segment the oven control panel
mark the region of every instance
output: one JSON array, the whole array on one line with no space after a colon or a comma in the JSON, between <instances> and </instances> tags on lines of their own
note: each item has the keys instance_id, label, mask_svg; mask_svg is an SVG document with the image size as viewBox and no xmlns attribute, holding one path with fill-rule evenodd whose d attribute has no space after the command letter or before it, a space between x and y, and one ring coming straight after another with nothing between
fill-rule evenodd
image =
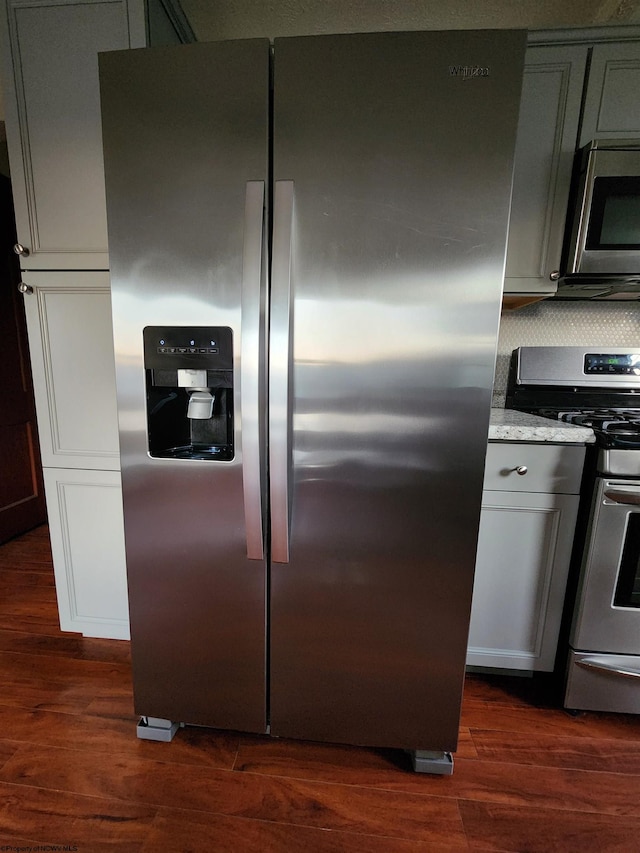
<instances>
[{"instance_id":1,"label":"oven control panel","mask_svg":"<svg viewBox=\"0 0 640 853\"><path fill-rule=\"evenodd\" d=\"M581 389L627 390L640 398L640 347L635 348L605 344L603 348L593 345L583 347L543 346L521 347L514 350L511 358L507 392L534 386L545 386L550 389L570 388ZM605 407L612 407L613 403L607 402Z\"/></svg>"},{"instance_id":2,"label":"oven control panel","mask_svg":"<svg viewBox=\"0 0 640 853\"><path fill-rule=\"evenodd\" d=\"M621 375L640 376L640 354L592 353L586 353L584 359L584 372L588 375Z\"/></svg>"}]
</instances>

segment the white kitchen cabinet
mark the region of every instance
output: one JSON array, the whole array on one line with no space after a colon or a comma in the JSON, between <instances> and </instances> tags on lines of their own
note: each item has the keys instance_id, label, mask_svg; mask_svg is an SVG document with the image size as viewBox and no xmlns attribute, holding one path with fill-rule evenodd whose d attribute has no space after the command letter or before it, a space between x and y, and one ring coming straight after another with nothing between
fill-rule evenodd
<instances>
[{"instance_id":1,"label":"white kitchen cabinet","mask_svg":"<svg viewBox=\"0 0 640 853\"><path fill-rule=\"evenodd\" d=\"M635 41L616 44L601 44L593 46L585 98L579 145L581 147L596 138L623 139L640 137L640 42Z\"/></svg>"},{"instance_id":2,"label":"white kitchen cabinet","mask_svg":"<svg viewBox=\"0 0 640 853\"><path fill-rule=\"evenodd\" d=\"M3 60L3 87L10 166L19 243L29 252L21 257L21 269L108 269L108 255L97 53L148 45L178 42L186 36L179 14L175 14L168 0L5 0L0 20Z\"/></svg>"},{"instance_id":3,"label":"white kitchen cabinet","mask_svg":"<svg viewBox=\"0 0 640 853\"><path fill-rule=\"evenodd\" d=\"M467 657L467 665L526 671L552 671L554 664L579 500L578 496L585 454L584 446L512 443L489 443L486 466ZM525 467L527 473L517 473Z\"/></svg>"},{"instance_id":4,"label":"white kitchen cabinet","mask_svg":"<svg viewBox=\"0 0 640 853\"><path fill-rule=\"evenodd\" d=\"M533 300L556 292L573 164L580 118L580 110L588 52L587 45L559 46L531 46L527 49L515 157L513 191L508 241L504 292L506 306L511 299L522 304L528 295Z\"/></svg>"},{"instance_id":5,"label":"white kitchen cabinet","mask_svg":"<svg viewBox=\"0 0 640 853\"><path fill-rule=\"evenodd\" d=\"M128 639L129 631L122 504L120 476L118 472L50 468L44 470L45 491L50 521L50 532L61 630L83 633L88 636L121 639Z\"/></svg>"},{"instance_id":6,"label":"white kitchen cabinet","mask_svg":"<svg viewBox=\"0 0 640 853\"><path fill-rule=\"evenodd\" d=\"M109 279L108 272L86 271L23 272L23 282L33 290L24 297L43 467L119 470L118 432Z\"/></svg>"},{"instance_id":7,"label":"white kitchen cabinet","mask_svg":"<svg viewBox=\"0 0 640 853\"><path fill-rule=\"evenodd\" d=\"M22 269L106 269L108 265L97 52L143 46L146 40L143 0L85 0L61 3L57 0L9 0L5 3L3 51L6 65L3 80L9 153L19 243L29 252L21 258Z\"/></svg>"},{"instance_id":8,"label":"white kitchen cabinet","mask_svg":"<svg viewBox=\"0 0 640 853\"><path fill-rule=\"evenodd\" d=\"M6 128L19 243L25 248L20 257L37 415L61 626L93 637L128 637L127 599L119 470L119 456L107 244L98 69L98 52L194 40L180 7L171 0L0 0L0 31Z\"/></svg>"}]
</instances>

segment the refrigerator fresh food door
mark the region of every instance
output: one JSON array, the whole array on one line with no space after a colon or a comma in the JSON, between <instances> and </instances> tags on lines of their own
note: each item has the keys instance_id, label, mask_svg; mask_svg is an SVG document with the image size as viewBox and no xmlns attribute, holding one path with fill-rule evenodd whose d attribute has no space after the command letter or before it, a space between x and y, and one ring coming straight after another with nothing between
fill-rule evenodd
<instances>
[{"instance_id":1,"label":"refrigerator fresh food door","mask_svg":"<svg viewBox=\"0 0 640 853\"><path fill-rule=\"evenodd\" d=\"M268 162L269 42L258 40L120 52L101 56L101 83L126 540L136 711L145 716L260 732L266 730L265 632L266 580L261 517L266 510L264 448L265 201Z\"/></svg>"},{"instance_id":2,"label":"refrigerator fresh food door","mask_svg":"<svg viewBox=\"0 0 640 853\"><path fill-rule=\"evenodd\" d=\"M274 735L416 749L451 750L456 748L505 256L513 156L525 39L523 32L458 32L373 34L276 39L274 54L274 221L271 320L271 500L273 555L271 578L271 730Z\"/></svg>"}]
</instances>

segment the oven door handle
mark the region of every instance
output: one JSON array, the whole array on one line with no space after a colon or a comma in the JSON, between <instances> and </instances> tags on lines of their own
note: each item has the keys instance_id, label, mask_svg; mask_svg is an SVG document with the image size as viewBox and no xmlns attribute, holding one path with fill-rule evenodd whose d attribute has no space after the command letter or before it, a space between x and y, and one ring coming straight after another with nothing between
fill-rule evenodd
<instances>
[{"instance_id":1,"label":"oven door handle","mask_svg":"<svg viewBox=\"0 0 640 853\"><path fill-rule=\"evenodd\" d=\"M604 493L604 497L616 503L632 505L640 505L640 493L636 490L631 490L627 491L619 489L605 489Z\"/></svg>"},{"instance_id":2,"label":"oven door handle","mask_svg":"<svg viewBox=\"0 0 640 853\"><path fill-rule=\"evenodd\" d=\"M628 664L623 665L618 662L607 661L597 657L587 657L576 660L577 664L585 668L605 671L620 675L636 678L640 678L640 668L634 667Z\"/></svg>"}]
</instances>

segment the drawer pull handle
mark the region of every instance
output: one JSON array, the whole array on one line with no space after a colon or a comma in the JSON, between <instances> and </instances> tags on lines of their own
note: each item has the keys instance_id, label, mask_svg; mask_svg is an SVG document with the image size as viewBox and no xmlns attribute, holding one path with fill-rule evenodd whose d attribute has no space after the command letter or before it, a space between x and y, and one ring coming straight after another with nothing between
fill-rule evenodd
<instances>
[{"instance_id":1,"label":"drawer pull handle","mask_svg":"<svg viewBox=\"0 0 640 853\"><path fill-rule=\"evenodd\" d=\"M513 469L518 475L523 476L527 474L528 472L528 467L524 465L520 465Z\"/></svg>"},{"instance_id":2,"label":"drawer pull handle","mask_svg":"<svg viewBox=\"0 0 640 853\"><path fill-rule=\"evenodd\" d=\"M612 489L605 489L604 493L604 497L612 501L620 504L635 505L640 505L640 494L636 492L627 491Z\"/></svg>"},{"instance_id":3,"label":"drawer pull handle","mask_svg":"<svg viewBox=\"0 0 640 853\"><path fill-rule=\"evenodd\" d=\"M577 665L586 668L591 668L629 677L640 678L640 670L631 664L625 666L614 662L610 662L594 657L589 658L584 658L576 660Z\"/></svg>"}]
</instances>

